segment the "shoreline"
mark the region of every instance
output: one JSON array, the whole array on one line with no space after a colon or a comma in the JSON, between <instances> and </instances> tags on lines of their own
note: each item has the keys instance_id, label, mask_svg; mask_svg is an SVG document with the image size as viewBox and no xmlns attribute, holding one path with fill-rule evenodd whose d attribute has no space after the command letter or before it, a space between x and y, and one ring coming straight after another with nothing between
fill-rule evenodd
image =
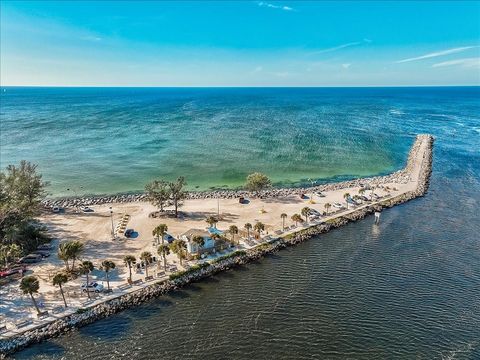
<instances>
[{"instance_id":1,"label":"shoreline","mask_svg":"<svg viewBox=\"0 0 480 360\"><path fill-rule=\"evenodd\" d=\"M372 186L377 186L392 182L407 183L410 178L409 173L412 169L415 158L416 151L419 149L414 146L422 135L417 135L409 151L405 166L399 170L383 175L356 178L335 182L328 182L324 184L312 186L307 185L296 187L275 187L259 192L258 198L275 198L293 195L299 195L306 192L321 192L368 185ZM42 204L46 209L57 205L64 208L121 203L132 203L136 202L147 201L147 197L145 193L141 192L132 192L107 195L88 195L75 197L61 197L42 200ZM237 189L219 189L217 190L193 191L186 191L186 200L199 199L234 199L240 197L257 197L256 193L245 190Z\"/></svg>"},{"instance_id":2,"label":"shoreline","mask_svg":"<svg viewBox=\"0 0 480 360\"><path fill-rule=\"evenodd\" d=\"M210 263L206 262L192 269L178 272L168 280L158 281L143 285L125 294L119 294L114 297L86 307L84 312L80 313L69 314L45 324L40 324L37 328L17 334L9 338L0 340L0 358L4 358L28 346L62 334L137 305L149 300L180 288L190 283L213 275L219 272L243 265L287 247L295 245L314 237L340 227L354 221L360 220L377 211L395 206L424 195L428 189L432 167L434 138L430 135L418 135L410 150L405 168L386 176L360 179L308 188L313 191L317 190L324 191L366 184L371 185L380 185L387 182L409 181L421 145L425 141L426 147L422 157L417 182L414 190L408 191L390 198L378 201L373 204L362 205L345 213L337 214L328 220L319 224L314 224L299 230L275 238L267 242L245 250L240 250L216 259ZM295 189L295 188L264 191L261 196L272 197L281 197L287 190L289 195L304 192L305 188ZM233 192L232 196L237 197L249 192Z\"/></svg>"}]
</instances>

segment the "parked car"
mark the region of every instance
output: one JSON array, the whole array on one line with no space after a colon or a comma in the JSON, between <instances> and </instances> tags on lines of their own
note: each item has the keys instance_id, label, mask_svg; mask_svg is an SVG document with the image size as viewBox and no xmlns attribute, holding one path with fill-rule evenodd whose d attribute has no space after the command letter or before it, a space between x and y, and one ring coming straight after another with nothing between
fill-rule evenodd
<instances>
[{"instance_id":1,"label":"parked car","mask_svg":"<svg viewBox=\"0 0 480 360\"><path fill-rule=\"evenodd\" d=\"M172 235L168 234L165 234L164 238L168 243L172 243L175 239Z\"/></svg>"},{"instance_id":2,"label":"parked car","mask_svg":"<svg viewBox=\"0 0 480 360\"><path fill-rule=\"evenodd\" d=\"M53 246L49 243L50 244L43 244L38 246L37 249L38 250L53 250Z\"/></svg>"},{"instance_id":3,"label":"parked car","mask_svg":"<svg viewBox=\"0 0 480 360\"><path fill-rule=\"evenodd\" d=\"M344 207L343 205L337 202L335 202L331 205L334 207L339 209L343 209Z\"/></svg>"},{"instance_id":4,"label":"parked car","mask_svg":"<svg viewBox=\"0 0 480 360\"><path fill-rule=\"evenodd\" d=\"M21 272L25 272L27 269L25 265L20 265L22 266L17 265L10 268L7 268L0 271L0 278L1 278L13 275Z\"/></svg>"},{"instance_id":5,"label":"parked car","mask_svg":"<svg viewBox=\"0 0 480 360\"><path fill-rule=\"evenodd\" d=\"M93 212L95 211L91 208L87 206L83 207L81 207L81 211L85 213L92 212Z\"/></svg>"},{"instance_id":6,"label":"parked car","mask_svg":"<svg viewBox=\"0 0 480 360\"><path fill-rule=\"evenodd\" d=\"M17 262L22 263L36 263L41 261L42 260L42 256L39 254L28 254L28 255L22 258Z\"/></svg>"},{"instance_id":7,"label":"parked car","mask_svg":"<svg viewBox=\"0 0 480 360\"><path fill-rule=\"evenodd\" d=\"M321 216L321 215L318 211L314 209L310 209L309 211L309 215L314 216Z\"/></svg>"},{"instance_id":8,"label":"parked car","mask_svg":"<svg viewBox=\"0 0 480 360\"><path fill-rule=\"evenodd\" d=\"M316 192L315 195L319 197L325 197L326 195L319 191L320 192Z\"/></svg>"},{"instance_id":9,"label":"parked car","mask_svg":"<svg viewBox=\"0 0 480 360\"><path fill-rule=\"evenodd\" d=\"M49 251L43 250L37 250L32 253L33 254L38 254L42 256L42 258L45 258L50 256L51 255Z\"/></svg>"},{"instance_id":10,"label":"parked car","mask_svg":"<svg viewBox=\"0 0 480 360\"><path fill-rule=\"evenodd\" d=\"M132 237L133 233L134 233L134 229L127 229L124 234L125 236L125 237L129 238Z\"/></svg>"},{"instance_id":11,"label":"parked car","mask_svg":"<svg viewBox=\"0 0 480 360\"><path fill-rule=\"evenodd\" d=\"M55 206L52 208L52 212L55 213L60 213L63 209L61 207Z\"/></svg>"},{"instance_id":12,"label":"parked car","mask_svg":"<svg viewBox=\"0 0 480 360\"><path fill-rule=\"evenodd\" d=\"M101 284L96 283L98 282L92 282L87 286L86 282L85 284L84 282L81 287L83 292L92 292L99 293L103 291L104 290L104 286Z\"/></svg>"}]
</instances>

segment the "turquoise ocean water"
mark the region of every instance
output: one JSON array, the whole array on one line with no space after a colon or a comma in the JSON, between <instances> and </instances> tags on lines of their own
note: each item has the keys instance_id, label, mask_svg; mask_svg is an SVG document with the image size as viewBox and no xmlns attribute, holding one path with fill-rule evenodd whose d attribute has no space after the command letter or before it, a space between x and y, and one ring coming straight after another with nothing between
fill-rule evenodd
<instances>
[{"instance_id":1,"label":"turquoise ocean water","mask_svg":"<svg viewBox=\"0 0 480 360\"><path fill-rule=\"evenodd\" d=\"M138 191L143 189L145 183L155 178L172 179L180 175L186 176L190 188L203 190L213 187L237 187L242 185L247 174L254 171L262 171L269 175L277 185L303 184L310 178L323 181L327 179L382 174L402 167L414 133L429 131L431 123L441 124L457 115L456 93L461 92L463 105L474 106L475 88L446 89L392 88L293 89L289 88L190 88L184 89L160 88L2 88L0 113L1 123L1 167L27 159L36 163L51 185L49 190L53 196L74 195L68 188L79 194L99 194Z\"/></svg>"}]
</instances>

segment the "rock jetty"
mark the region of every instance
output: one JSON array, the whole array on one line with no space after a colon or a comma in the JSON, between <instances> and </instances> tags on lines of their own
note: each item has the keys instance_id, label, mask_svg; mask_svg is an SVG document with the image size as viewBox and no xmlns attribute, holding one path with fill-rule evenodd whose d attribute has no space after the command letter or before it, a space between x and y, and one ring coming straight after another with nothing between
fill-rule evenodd
<instances>
[{"instance_id":1,"label":"rock jetty","mask_svg":"<svg viewBox=\"0 0 480 360\"><path fill-rule=\"evenodd\" d=\"M354 180L335 184L319 186L315 188L321 191L353 186L375 186L392 182L392 178L399 182L409 178L415 157L423 140L427 140L427 149L424 154L417 185L414 190L380 202L370 206L360 208L349 213L327 221L269 241L251 249L238 251L215 260L210 263L204 263L171 275L169 280L153 282L137 290L88 308L82 309L74 314L66 316L36 329L27 331L11 338L0 341L0 358L2 359L30 345L68 332L131 307L136 306L148 300L178 289L188 284L213 275L219 272L234 268L256 260L287 247L292 246L351 222L359 220L384 208L389 208L424 195L428 189L432 166L433 146L434 138L430 135L419 135L413 145L405 168L388 176ZM282 194L296 193L299 189L268 190L264 195L274 196L283 190ZM231 192L216 192L216 196L230 196ZM200 196L214 195L212 193L196 193ZM239 192L234 192L232 196L239 196Z\"/></svg>"}]
</instances>

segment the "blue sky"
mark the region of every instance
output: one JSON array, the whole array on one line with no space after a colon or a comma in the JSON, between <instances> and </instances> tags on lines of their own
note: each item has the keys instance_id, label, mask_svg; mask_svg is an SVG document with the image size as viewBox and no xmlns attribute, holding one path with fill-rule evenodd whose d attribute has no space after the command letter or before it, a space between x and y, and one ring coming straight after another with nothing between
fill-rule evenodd
<instances>
[{"instance_id":1,"label":"blue sky","mask_svg":"<svg viewBox=\"0 0 480 360\"><path fill-rule=\"evenodd\" d=\"M1 1L0 27L1 85L96 86L396 86L419 85L480 85L480 1L456 2L439 1L369 2L236 1L188 2L109 2Z\"/></svg>"}]
</instances>

